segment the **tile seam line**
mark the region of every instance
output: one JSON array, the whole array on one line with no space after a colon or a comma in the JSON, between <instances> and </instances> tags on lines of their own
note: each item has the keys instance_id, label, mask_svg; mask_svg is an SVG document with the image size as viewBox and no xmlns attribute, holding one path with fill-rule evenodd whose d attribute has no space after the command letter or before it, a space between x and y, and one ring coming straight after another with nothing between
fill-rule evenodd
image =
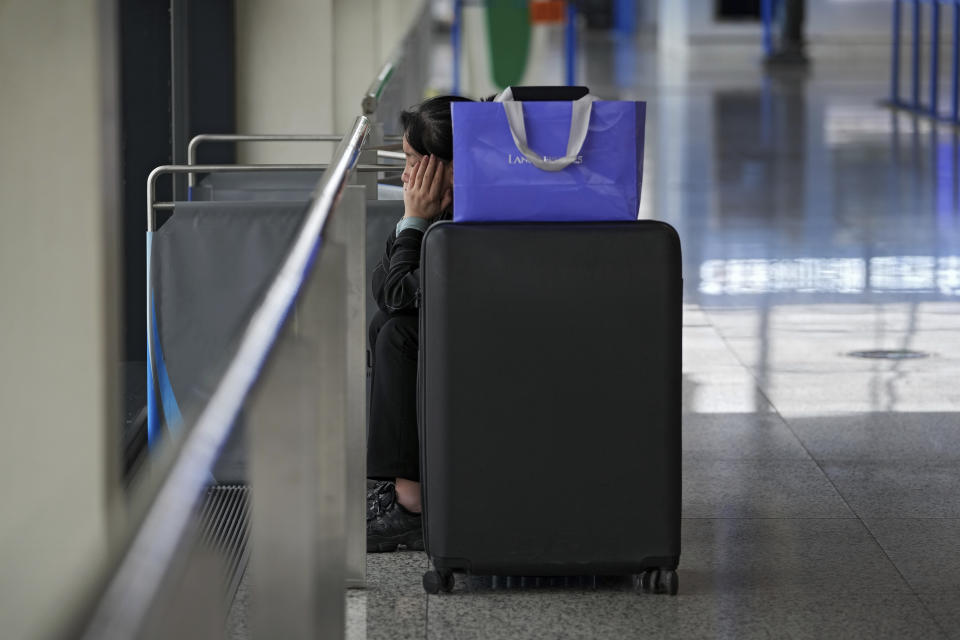
<instances>
[{"instance_id":1,"label":"tile seam line","mask_svg":"<svg viewBox=\"0 0 960 640\"><path fill-rule=\"evenodd\" d=\"M944 637L949 639L953 637L944 623L942 625L939 618L931 609L932 604L927 602L923 596L931 596L947 594L960 594L960 587L953 586L948 588L936 588L914 589L917 598L922 608L928 613L935 624L941 631ZM868 520L879 521L899 520L908 521L914 521L918 520L931 521L960 521L960 517L929 518L921 518L899 517L890 518L884 517L872 517ZM867 522L863 524L869 529Z\"/></svg>"},{"instance_id":2,"label":"tile seam line","mask_svg":"<svg viewBox=\"0 0 960 640\"><path fill-rule=\"evenodd\" d=\"M751 516L740 517L732 516L719 517L711 516L682 516L681 520L722 520L726 521L731 520L756 521L788 521L825 520L861 520L855 515L850 516Z\"/></svg>"},{"instance_id":3,"label":"tile seam line","mask_svg":"<svg viewBox=\"0 0 960 640\"><path fill-rule=\"evenodd\" d=\"M759 461L782 462L808 463L811 461L806 458L790 457L765 457L761 456L753 457L716 457L704 455L698 455L690 454L683 457L692 461L704 462L708 461L719 462L755 462Z\"/></svg>"},{"instance_id":4,"label":"tile seam line","mask_svg":"<svg viewBox=\"0 0 960 640\"><path fill-rule=\"evenodd\" d=\"M867 516L867 519L872 520L937 520L956 521L960 521L960 516L921 516L917 517L901 516Z\"/></svg>"},{"instance_id":5,"label":"tile seam line","mask_svg":"<svg viewBox=\"0 0 960 640\"><path fill-rule=\"evenodd\" d=\"M770 520L777 521L787 520L791 521L796 520L860 520L862 523L862 518L855 515L851 516L745 516L741 517L737 516L684 516L680 516L682 520L723 520L766 521ZM960 517L870 517L869 520L895 521L899 520L910 521L943 521L960 522Z\"/></svg>"},{"instance_id":6,"label":"tile seam line","mask_svg":"<svg viewBox=\"0 0 960 640\"><path fill-rule=\"evenodd\" d=\"M938 616L934 614L932 610L920 593L915 593L914 596L922 610L926 612L935 626L941 633L943 638L948 640L952 637L944 624L942 624Z\"/></svg>"},{"instance_id":7,"label":"tile seam line","mask_svg":"<svg viewBox=\"0 0 960 640\"><path fill-rule=\"evenodd\" d=\"M682 516L682 520L860 520L862 523L862 518L853 514L852 516L746 516L742 517L736 516ZM892 520L927 521L960 521L960 517L876 517L870 516L869 520L879 520L888 521Z\"/></svg>"},{"instance_id":8,"label":"tile seam line","mask_svg":"<svg viewBox=\"0 0 960 640\"><path fill-rule=\"evenodd\" d=\"M738 354L734 351L726 337L717 329L711 313L701 307L701 311L707 318L710 323L714 327L714 331L735 360L746 370L751 379L753 379L757 390L776 415L793 435L827 481L834 489L849 511L853 514L884 557L891 565L914 596L920 600L915 588L906 578L900 568L895 564L885 548L880 544L874 533L854 510L831 478L824 470L822 465L810 452L806 445L773 402L755 374L752 368L746 365ZM939 622L925 605L921 603L928 615L944 636L948 637Z\"/></svg>"}]
</instances>

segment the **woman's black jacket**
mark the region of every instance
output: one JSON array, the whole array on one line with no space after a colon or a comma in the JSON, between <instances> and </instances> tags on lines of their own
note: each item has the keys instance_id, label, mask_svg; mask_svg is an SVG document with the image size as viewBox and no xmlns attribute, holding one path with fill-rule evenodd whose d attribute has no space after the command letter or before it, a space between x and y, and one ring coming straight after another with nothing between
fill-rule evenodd
<instances>
[{"instance_id":1,"label":"woman's black jacket","mask_svg":"<svg viewBox=\"0 0 960 640\"><path fill-rule=\"evenodd\" d=\"M424 232L413 228L406 228L398 234L393 230L387 239L385 252L379 264L375 267L372 278L373 294L379 308L387 314L418 314L418 297L420 285L420 266L421 248ZM451 219L451 212L444 212L431 222Z\"/></svg>"}]
</instances>

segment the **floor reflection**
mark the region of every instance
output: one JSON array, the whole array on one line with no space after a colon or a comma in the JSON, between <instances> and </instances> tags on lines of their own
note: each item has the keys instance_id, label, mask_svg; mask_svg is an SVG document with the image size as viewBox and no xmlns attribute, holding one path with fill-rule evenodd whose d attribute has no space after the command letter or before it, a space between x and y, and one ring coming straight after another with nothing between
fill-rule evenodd
<instances>
[{"instance_id":1,"label":"floor reflection","mask_svg":"<svg viewBox=\"0 0 960 640\"><path fill-rule=\"evenodd\" d=\"M960 393L955 380L960 361L960 145L953 129L879 106L888 89L887 61L815 60L809 74L764 75L757 58L731 55L665 56L648 42L585 36L580 77L601 98L649 101L641 216L674 224L682 239L685 285L682 412L684 478L680 596L672 599L638 597L624 578L458 577L454 594L423 596L419 581L426 558L405 566L402 559L377 557L370 561L365 637L633 637L640 630L654 637L945 637L957 624L960 560L955 538L960 534ZM872 360L849 357L851 350L909 349L931 354L916 360ZM643 487L624 487L625 509L633 492Z\"/></svg>"},{"instance_id":2,"label":"floor reflection","mask_svg":"<svg viewBox=\"0 0 960 640\"><path fill-rule=\"evenodd\" d=\"M878 256L867 259L856 258L735 259L707 260L700 265L698 292L706 296L731 296L775 293L820 294L904 293L935 294L947 297L960 296L960 256Z\"/></svg>"},{"instance_id":3,"label":"floor reflection","mask_svg":"<svg viewBox=\"0 0 960 640\"><path fill-rule=\"evenodd\" d=\"M878 66L877 83L837 83L834 68L827 73L765 75L756 70L717 74L636 63L633 88L622 90L624 69L615 67L599 85L621 97L650 101L645 176L640 216L666 220L678 228L684 247L687 300L710 305L742 304L741 295L777 294L794 302L833 302L861 295L871 300L879 293L887 300L944 299L956 296L960 277L960 142L952 129L879 106L882 73ZM696 74L697 82L682 92L671 89Z\"/></svg>"}]
</instances>

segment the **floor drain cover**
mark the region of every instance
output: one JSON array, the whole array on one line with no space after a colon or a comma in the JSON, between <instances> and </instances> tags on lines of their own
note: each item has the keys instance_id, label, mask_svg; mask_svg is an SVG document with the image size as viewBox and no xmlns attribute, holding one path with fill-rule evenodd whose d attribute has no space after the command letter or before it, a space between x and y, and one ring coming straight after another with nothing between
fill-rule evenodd
<instances>
[{"instance_id":1,"label":"floor drain cover","mask_svg":"<svg viewBox=\"0 0 960 640\"><path fill-rule=\"evenodd\" d=\"M909 350L893 350L874 350L854 351L847 354L852 357L874 359L889 359L893 360L925 358L931 355L925 352Z\"/></svg>"}]
</instances>

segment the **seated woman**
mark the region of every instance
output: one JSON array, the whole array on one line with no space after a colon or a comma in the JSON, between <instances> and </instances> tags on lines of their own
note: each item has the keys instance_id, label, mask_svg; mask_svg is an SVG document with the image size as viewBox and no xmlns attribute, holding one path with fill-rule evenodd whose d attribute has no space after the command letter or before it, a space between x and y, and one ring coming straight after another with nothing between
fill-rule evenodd
<instances>
[{"instance_id":1,"label":"seated woman","mask_svg":"<svg viewBox=\"0 0 960 640\"><path fill-rule=\"evenodd\" d=\"M402 175L404 215L386 241L386 252L372 275L373 290L379 309L369 328L369 346L372 372L367 461L368 478L378 481L367 491L367 552L395 551L400 548L423 550L417 411L418 309L420 251L424 232L435 221L452 219L452 166L453 144L450 102L468 100L454 96L440 96L402 113L400 118L406 164Z\"/></svg>"}]
</instances>

